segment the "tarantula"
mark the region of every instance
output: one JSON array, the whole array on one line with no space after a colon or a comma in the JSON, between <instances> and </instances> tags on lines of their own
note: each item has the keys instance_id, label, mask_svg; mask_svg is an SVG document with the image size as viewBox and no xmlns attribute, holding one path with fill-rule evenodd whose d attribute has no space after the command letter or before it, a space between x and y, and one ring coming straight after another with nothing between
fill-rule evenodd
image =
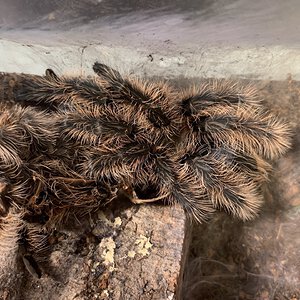
<instances>
[{"instance_id":1,"label":"tarantula","mask_svg":"<svg viewBox=\"0 0 300 300\"><path fill-rule=\"evenodd\" d=\"M119 72L99 63L93 65L97 78L59 77L49 68L44 76L17 74L1 74L0 157L0 246L6 244L6 240L13 239L12 245L16 245L20 235L24 236L26 246L33 254L40 248L39 243L54 223L61 221L64 215L93 210L123 195L135 203L143 203L161 200L167 203L179 203L191 218L201 223L216 210L223 210L243 220L249 220L256 215L262 202L261 188L271 169L270 163L284 153L290 145L289 126L264 109L253 87L242 87L238 84L222 80L179 91L164 83L154 83L130 77L123 77ZM7 224L11 221L13 225L8 233Z\"/></svg>"}]
</instances>

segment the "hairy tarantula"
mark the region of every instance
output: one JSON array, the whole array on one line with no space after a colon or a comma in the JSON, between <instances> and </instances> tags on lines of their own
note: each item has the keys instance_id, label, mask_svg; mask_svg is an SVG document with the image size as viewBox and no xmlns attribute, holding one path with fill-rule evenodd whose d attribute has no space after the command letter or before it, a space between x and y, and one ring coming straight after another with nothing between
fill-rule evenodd
<instances>
[{"instance_id":1,"label":"hairy tarantula","mask_svg":"<svg viewBox=\"0 0 300 300\"><path fill-rule=\"evenodd\" d=\"M44 76L1 73L0 155L0 248L15 247L22 236L28 251L34 254L42 249L52 225L62 220L65 215L93 210L120 196L125 196L135 203L142 203L162 200L168 203L179 203L191 218L199 222L206 220L215 210L223 210L243 220L249 220L256 215L262 202L261 188L271 168L270 163L288 150L290 137L289 127L262 107L253 87L241 87L237 84L222 80L181 91L177 91L164 83L155 83L127 77L103 64L95 63L93 69L98 76L92 79L59 77L49 68Z\"/></svg>"}]
</instances>

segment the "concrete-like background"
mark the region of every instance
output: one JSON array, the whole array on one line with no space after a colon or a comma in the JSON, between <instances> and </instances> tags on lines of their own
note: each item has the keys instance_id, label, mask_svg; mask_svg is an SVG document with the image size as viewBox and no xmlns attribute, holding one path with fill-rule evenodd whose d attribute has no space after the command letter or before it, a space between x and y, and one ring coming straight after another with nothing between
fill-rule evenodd
<instances>
[{"instance_id":1,"label":"concrete-like background","mask_svg":"<svg viewBox=\"0 0 300 300\"><path fill-rule=\"evenodd\" d=\"M129 72L145 76L161 76L169 79L181 76L190 77L232 77L284 80L290 73L295 80L300 80L300 45L299 40L300 20L300 2L296 0L281 1L277 0L250 1L246 0L190 0L186 1L156 0L152 1L136 0L119 1L115 0L10 0L0 0L0 71L42 74L46 68L51 67L59 73L78 74L88 75L92 73L91 66L95 60L103 61Z\"/></svg>"}]
</instances>

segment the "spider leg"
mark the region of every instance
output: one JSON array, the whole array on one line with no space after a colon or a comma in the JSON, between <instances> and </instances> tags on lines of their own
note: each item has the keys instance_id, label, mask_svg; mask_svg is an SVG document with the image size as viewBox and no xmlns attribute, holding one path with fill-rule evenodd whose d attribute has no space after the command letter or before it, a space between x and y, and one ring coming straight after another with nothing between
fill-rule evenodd
<instances>
[{"instance_id":1,"label":"spider leg","mask_svg":"<svg viewBox=\"0 0 300 300\"><path fill-rule=\"evenodd\" d=\"M21 163L20 158L25 160L29 158L32 154L37 155L46 151L51 147L48 146L53 145L58 133L55 127L56 119L43 111L39 111L34 108L30 107L25 108L18 105L16 105L10 108L3 108L0 113L0 125L1 133L0 138L1 156L6 165L12 164L20 166Z\"/></svg>"},{"instance_id":2,"label":"spider leg","mask_svg":"<svg viewBox=\"0 0 300 300\"><path fill-rule=\"evenodd\" d=\"M20 103L25 106L32 106L49 111L57 111L58 108L71 109L77 106L85 106L94 102L100 105L105 105L110 102L108 93L99 81L90 79L58 77L51 69L47 69L45 76L22 74L14 74L13 80L6 79L6 77L11 78L13 75L4 73L0 74L0 79L3 83L1 89L3 96L1 100L16 103L14 104Z\"/></svg>"},{"instance_id":3,"label":"spider leg","mask_svg":"<svg viewBox=\"0 0 300 300\"><path fill-rule=\"evenodd\" d=\"M123 79L120 73L114 69L104 64L97 62L95 62L93 66L93 70L99 77L112 81L112 80L122 82L123 80Z\"/></svg>"},{"instance_id":4,"label":"spider leg","mask_svg":"<svg viewBox=\"0 0 300 300\"><path fill-rule=\"evenodd\" d=\"M228 148L224 146L211 149L209 153L213 152L215 159L223 162L225 166L230 169L234 166L235 171L242 174L248 178L250 178L254 181L259 185L267 181L269 173L272 169L271 165L267 161L256 154L248 154L244 153Z\"/></svg>"},{"instance_id":5,"label":"spider leg","mask_svg":"<svg viewBox=\"0 0 300 300\"><path fill-rule=\"evenodd\" d=\"M249 154L253 153L267 159L273 159L277 158L285 152L290 147L290 128L284 123L271 116L267 116L262 114L259 114L256 119L231 116L219 116L207 118L206 123L206 129L210 134L213 140L220 145L224 144L227 145L233 149L236 149Z\"/></svg>"},{"instance_id":6,"label":"spider leg","mask_svg":"<svg viewBox=\"0 0 300 300\"><path fill-rule=\"evenodd\" d=\"M261 106L260 100L258 98L256 89L250 85L244 86L240 85L236 82L225 80L215 80L205 84L202 84L198 87L194 87L182 91L179 96L181 100L179 103L181 113L185 116L189 116L212 109L216 109L221 106L221 107L238 109L240 107L245 107L256 108Z\"/></svg>"},{"instance_id":7,"label":"spider leg","mask_svg":"<svg viewBox=\"0 0 300 300\"><path fill-rule=\"evenodd\" d=\"M49 253L50 247L49 243L50 231L45 228L44 226L37 223L31 223L27 221L24 221L24 227L21 233L21 237L20 244L21 247L20 252L24 265L27 270L33 277L37 278L41 278L43 273L40 267L40 262L41 262L47 259Z\"/></svg>"},{"instance_id":8,"label":"spider leg","mask_svg":"<svg viewBox=\"0 0 300 300\"><path fill-rule=\"evenodd\" d=\"M227 157L212 152L212 153L202 157L195 157L191 160L186 162L191 172L196 176L200 186L205 187L206 192L206 196L212 203L214 208L218 209L222 209L231 214L243 220L247 220L253 218L257 213L262 201L262 197L259 189L259 185L253 180L253 178L244 173L234 163L229 164L226 161Z\"/></svg>"},{"instance_id":9,"label":"spider leg","mask_svg":"<svg viewBox=\"0 0 300 300\"><path fill-rule=\"evenodd\" d=\"M46 69L45 73L45 77L50 80L52 80L50 79L57 81L57 83L60 79L52 69Z\"/></svg>"},{"instance_id":10,"label":"spider leg","mask_svg":"<svg viewBox=\"0 0 300 300\"><path fill-rule=\"evenodd\" d=\"M107 89L111 91L114 101L120 101L125 102L136 107L147 116L148 120L153 124L153 126L160 129L168 126L169 128L175 117L172 102L175 101L171 98L172 93L170 89L167 85L159 84L151 84L148 82L143 82L137 79L127 78L123 77L119 72L103 64L96 62L93 67L96 74L105 80Z\"/></svg>"},{"instance_id":11,"label":"spider leg","mask_svg":"<svg viewBox=\"0 0 300 300\"><path fill-rule=\"evenodd\" d=\"M190 126L193 131L194 139L199 142L209 143L217 147L226 147L246 155L255 155L259 156L263 159L275 159L284 153L290 147L290 138L291 134L289 126L275 117L260 110L256 110L256 114L251 114L241 109L238 111L233 110L224 112L217 110L208 115L199 114L189 118Z\"/></svg>"},{"instance_id":12,"label":"spider leg","mask_svg":"<svg viewBox=\"0 0 300 300\"><path fill-rule=\"evenodd\" d=\"M253 88L239 89L228 86L220 84L216 80L216 84L204 85L198 93L194 94L186 92L186 94L180 103L181 113L184 117L186 126L192 130L200 142L202 136L207 135L211 144L219 146L226 145L230 148L250 155L255 154L266 159L274 159L283 154L290 145L290 139L291 133L288 125L263 109L258 101Z\"/></svg>"},{"instance_id":13,"label":"spider leg","mask_svg":"<svg viewBox=\"0 0 300 300\"><path fill-rule=\"evenodd\" d=\"M105 145L113 144L117 145L127 140L140 137L136 133L142 133L144 129L139 122L136 122L126 109L118 108L114 108L100 109L96 106L88 108L79 108L75 111L71 112L66 112L61 114L60 129L61 127L60 135L62 139L71 143L77 143L81 145L88 145L92 146L105 147Z\"/></svg>"}]
</instances>

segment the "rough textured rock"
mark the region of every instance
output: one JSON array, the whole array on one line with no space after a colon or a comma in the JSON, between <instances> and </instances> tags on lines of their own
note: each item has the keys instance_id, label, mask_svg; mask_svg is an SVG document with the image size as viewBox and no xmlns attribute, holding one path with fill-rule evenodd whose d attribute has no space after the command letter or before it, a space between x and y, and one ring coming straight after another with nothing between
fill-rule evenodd
<instances>
[{"instance_id":1,"label":"rough textured rock","mask_svg":"<svg viewBox=\"0 0 300 300\"><path fill-rule=\"evenodd\" d=\"M182 272L188 247L189 237L186 233L187 227L185 216L181 208L174 206L147 205L143 206L133 206L111 210L99 211L97 215L80 220L80 224L70 224L63 229L57 231L55 243L48 259L40 263L43 273L42 279L37 279L30 275L27 270L23 270L23 282L20 291L19 299L29 300L46 299L60 300L67 299L163 299L169 300L174 299L179 295Z\"/></svg>"},{"instance_id":2,"label":"rough textured rock","mask_svg":"<svg viewBox=\"0 0 300 300\"><path fill-rule=\"evenodd\" d=\"M185 218L182 210L177 208L168 210L164 207L148 207L144 206L139 209L138 214L133 214L130 221L123 227L122 231L115 240L116 250L115 248L114 270L108 283L107 288L109 299L175 299L175 294L180 292L181 268L185 261L185 257L187 248L188 238L185 234Z\"/></svg>"}]
</instances>

